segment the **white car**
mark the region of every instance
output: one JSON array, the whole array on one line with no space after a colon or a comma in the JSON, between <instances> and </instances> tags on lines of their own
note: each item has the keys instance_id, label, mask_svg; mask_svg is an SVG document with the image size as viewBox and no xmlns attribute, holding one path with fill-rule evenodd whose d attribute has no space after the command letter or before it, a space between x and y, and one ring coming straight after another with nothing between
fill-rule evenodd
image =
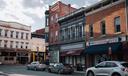
<instances>
[{"instance_id":1,"label":"white car","mask_svg":"<svg viewBox=\"0 0 128 76\"><path fill-rule=\"evenodd\" d=\"M128 76L128 63L127 62L115 61L106 61L102 62L93 67L88 68L86 71L86 76Z\"/></svg>"},{"instance_id":2,"label":"white car","mask_svg":"<svg viewBox=\"0 0 128 76\"><path fill-rule=\"evenodd\" d=\"M46 65L45 64L41 64L37 61L36 61L32 62L32 63L27 65L27 69L30 70L36 70L34 71L39 70L45 71L44 70L46 69Z\"/></svg>"}]
</instances>

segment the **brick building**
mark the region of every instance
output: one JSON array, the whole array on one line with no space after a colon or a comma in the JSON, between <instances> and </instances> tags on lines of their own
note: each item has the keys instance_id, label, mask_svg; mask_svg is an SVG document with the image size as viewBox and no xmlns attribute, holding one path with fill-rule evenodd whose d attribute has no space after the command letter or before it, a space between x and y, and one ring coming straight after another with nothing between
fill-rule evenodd
<instances>
[{"instance_id":1,"label":"brick building","mask_svg":"<svg viewBox=\"0 0 128 76\"><path fill-rule=\"evenodd\" d=\"M127 20L126 7L125 3L126 4L125 0L103 0L98 3L91 6L86 9L86 23L85 27L86 37L86 47L85 51L86 55L86 65L87 67L92 66L102 61L109 60L128 60L127 52L126 52L128 48L127 47L127 30L128 32L127 25Z\"/></svg>"},{"instance_id":2,"label":"brick building","mask_svg":"<svg viewBox=\"0 0 128 76\"><path fill-rule=\"evenodd\" d=\"M81 7L83 8L78 9L75 11L65 16L58 19L58 21L60 25L60 32L59 30L60 34L60 62L68 64L73 64L71 65L75 66L79 63L83 64L84 66L85 62L85 57L83 53L83 52L85 49L85 34L84 30L85 22L85 8Z\"/></svg>"},{"instance_id":3,"label":"brick building","mask_svg":"<svg viewBox=\"0 0 128 76\"><path fill-rule=\"evenodd\" d=\"M51 62L59 62L59 44L58 46L59 42L59 31L58 33L59 29L59 25L57 21L58 18L64 16L69 13L75 10L75 8L73 8L69 5L71 4L67 5L59 1L58 2L51 6L49 6L49 8L48 12L45 12L46 18L47 18L46 21L47 24L45 24L49 26L48 27L49 31L48 29L49 33L48 31L49 39L49 52L51 53L50 56L51 56L50 59Z\"/></svg>"}]
</instances>

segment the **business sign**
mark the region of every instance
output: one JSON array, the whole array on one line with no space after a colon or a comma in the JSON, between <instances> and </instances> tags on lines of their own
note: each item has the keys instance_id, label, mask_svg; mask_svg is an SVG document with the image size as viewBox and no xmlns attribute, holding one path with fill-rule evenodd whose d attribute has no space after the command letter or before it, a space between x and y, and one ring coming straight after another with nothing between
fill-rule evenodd
<instances>
[{"instance_id":1,"label":"business sign","mask_svg":"<svg viewBox=\"0 0 128 76\"><path fill-rule=\"evenodd\" d=\"M113 43L126 41L126 37L113 37L115 38L111 38L99 40L93 41L94 40L88 41L86 42L86 46L97 45L110 43Z\"/></svg>"}]
</instances>

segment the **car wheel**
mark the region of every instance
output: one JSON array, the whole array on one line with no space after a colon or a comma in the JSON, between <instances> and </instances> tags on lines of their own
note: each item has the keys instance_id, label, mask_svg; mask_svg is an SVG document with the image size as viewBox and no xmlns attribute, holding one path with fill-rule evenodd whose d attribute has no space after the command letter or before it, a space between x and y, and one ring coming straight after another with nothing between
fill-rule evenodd
<instances>
[{"instance_id":1,"label":"car wheel","mask_svg":"<svg viewBox=\"0 0 128 76\"><path fill-rule=\"evenodd\" d=\"M90 72L87 73L87 76L94 76L94 73L90 71Z\"/></svg>"},{"instance_id":2,"label":"car wheel","mask_svg":"<svg viewBox=\"0 0 128 76\"><path fill-rule=\"evenodd\" d=\"M115 74L112 74L112 76L121 76L121 75L117 73L113 73Z\"/></svg>"},{"instance_id":3,"label":"car wheel","mask_svg":"<svg viewBox=\"0 0 128 76\"><path fill-rule=\"evenodd\" d=\"M49 70L48 68L48 72L51 72L50 68Z\"/></svg>"}]
</instances>

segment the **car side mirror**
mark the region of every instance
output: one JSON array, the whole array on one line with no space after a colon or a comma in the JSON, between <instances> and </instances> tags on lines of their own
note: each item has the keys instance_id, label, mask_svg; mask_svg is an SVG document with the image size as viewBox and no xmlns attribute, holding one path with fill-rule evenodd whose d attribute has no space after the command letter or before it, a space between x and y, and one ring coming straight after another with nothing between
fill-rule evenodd
<instances>
[{"instance_id":1,"label":"car side mirror","mask_svg":"<svg viewBox=\"0 0 128 76\"><path fill-rule=\"evenodd\" d=\"M98 68L98 66L95 66L95 68Z\"/></svg>"}]
</instances>

